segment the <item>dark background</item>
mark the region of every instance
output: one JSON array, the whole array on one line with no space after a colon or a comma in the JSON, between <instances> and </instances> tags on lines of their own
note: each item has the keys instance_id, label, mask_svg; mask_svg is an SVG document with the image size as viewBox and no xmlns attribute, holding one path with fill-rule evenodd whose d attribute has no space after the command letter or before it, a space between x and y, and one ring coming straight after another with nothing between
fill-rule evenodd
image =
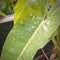
<instances>
[{"instance_id":1,"label":"dark background","mask_svg":"<svg viewBox=\"0 0 60 60\"><path fill-rule=\"evenodd\" d=\"M13 25L13 21L9 22L3 23L0 24L0 55L1 57L2 48L7 36L10 30L12 29Z\"/></svg>"}]
</instances>

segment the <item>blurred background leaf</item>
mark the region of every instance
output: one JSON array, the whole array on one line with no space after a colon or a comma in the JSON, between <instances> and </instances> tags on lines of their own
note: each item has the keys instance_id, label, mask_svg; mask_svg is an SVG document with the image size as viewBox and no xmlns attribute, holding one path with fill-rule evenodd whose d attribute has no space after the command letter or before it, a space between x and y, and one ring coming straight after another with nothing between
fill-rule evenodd
<instances>
[{"instance_id":1,"label":"blurred background leaf","mask_svg":"<svg viewBox=\"0 0 60 60\"><path fill-rule=\"evenodd\" d=\"M12 14L14 12L13 9L15 5L14 2L17 0L0 0L0 18L2 14L2 16Z\"/></svg>"}]
</instances>

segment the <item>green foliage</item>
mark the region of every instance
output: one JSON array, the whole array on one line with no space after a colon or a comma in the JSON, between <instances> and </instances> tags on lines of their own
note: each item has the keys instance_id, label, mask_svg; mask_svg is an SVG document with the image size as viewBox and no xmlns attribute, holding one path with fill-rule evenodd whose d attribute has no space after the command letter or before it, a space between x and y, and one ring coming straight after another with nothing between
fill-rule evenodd
<instances>
[{"instance_id":1,"label":"green foliage","mask_svg":"<svg viewBox=\"0 0 60 60\"><path fill-rule=\"evenodd\" d=\"M4 14L1 10L0 13L0 15L5 16L6 16L5 13Z\"/></svg>"},{"instance_id":2,"label":"green foliage","mask_svg":"<svg viewBox=\"0 0 60 60\"><path fill-rule=\"evenodd\" d=\"M57 0L48 13L45 20L44 21L44 16L46 15L49 4L49 0L27 0L21 1L23 0L18 0L18 2L15 8L14 19L14 23L15 23L13 28L9 34L4 45L3 50L1 57L1 60L32 60L35 54L38 49L44 47L47 43L48 41L49 43L49 39L57 29L59 27L60 23L60 11L59 13L60 9L60 0Z\"/></svg>"},{"instance_id":3,"label":"green foliage","mask_svg":"<svg viewBox=\"0 0 60 60\"><path fill-rule=\"evenodd\" d=\"M60 26L58 29L57 41L58 46L60 47ZM60 50L58 50L58 56L60 60Z\"/></svg>"},{"instance_id":4,"label":"green foliage","mask_svg":"<svg viewBox=\"0 0 60 60\"><path fill-rule=\"evenodd\" d=\"M13 7L15 7L13 6L14 4L12 3L13 2L13 0L0 0L0 11L1 13L0 14L1 16L4 16L4 14L6 15L6 14L10 14L13 13ZM3 14L2 14L3 13Z\"/></svg>"},{"instance_id":5,"label":"green foliage","mask_svg":"<svg viewBox=\"0 0 60 60\"><path fill-rule=\"evenodd\" d=\"M19 0L15 8L15 11L14 14L15 12L14 17L15 22L14 20L15 23L18 22L23 18L24 20L24 18L28 18L29 16L34 17L32 16L37 16L41 18L43 17L45 13L48 6L47 0L45 0L43 3L43 0L42 1L38 0L40 1L34 0L36 1L32 0L31 1L27 0L24 0L24 2L21 0ZM20 7L20 8L19 9L19 7ZM29 15L28 16L28 14L29 14ZM19 21L16 21L17 20Z\"/></svg>"},{"instance_id":6,"label":"green foliage","mask_svg":"<svg viewBox=\"0 0 60 60\"><path fill-rule=\"evenodd\" d=\"M57 42L60 47L60 26L58 29L57 41Z\"/></svg>"}]
</instances>

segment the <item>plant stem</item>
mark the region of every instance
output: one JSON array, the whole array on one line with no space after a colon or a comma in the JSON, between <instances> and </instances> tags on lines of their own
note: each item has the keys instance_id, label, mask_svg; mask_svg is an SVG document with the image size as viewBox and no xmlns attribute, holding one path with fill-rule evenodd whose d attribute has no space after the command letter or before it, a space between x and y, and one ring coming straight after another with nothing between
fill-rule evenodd
<instances>
[{"instance_id":1,"label":"plant stem","mask_svg":"<svg viewBox=\"0 0 60 60\"><path fill-rule=\"evenodd\" d=\"M42 48L42 51L47 60L49 60L48 56L46 54Z\"/></svg>"},{"instance_id":2,"label":"plant stem","mask_svg":"<svg viewBox=\"0 0 60 60\"><path fill-rule=\"evenodd\" d=\"M56 47L58 51L60 51L60 47L58 45L55 38L53 37L51 37L52 42L53 42Z\"/></svg>"},{"instance_id":3,"label":"plant stem","mask_svg":"<svg viewBox=\"0 0 60 60\"><path fill-rule=\"evenodd\" d=\"M4 17L0 18L0 23L4 23L7 22L15 20L14 19L14 14L10 14L12 15L8 15Z\"/></svg>"}]
</instances>

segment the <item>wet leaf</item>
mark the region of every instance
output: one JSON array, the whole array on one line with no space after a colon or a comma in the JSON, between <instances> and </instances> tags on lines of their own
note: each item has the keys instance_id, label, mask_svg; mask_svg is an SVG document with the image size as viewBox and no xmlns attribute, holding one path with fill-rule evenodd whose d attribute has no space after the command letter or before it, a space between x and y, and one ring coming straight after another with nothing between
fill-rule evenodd
<instances>
[{"instance_id":1,"label":"wet leaf","mask_svg":"<svg viewBox=\"0 0 60 60\"><path fill-rule=\"evenodd\" d=\"M60 47L60 26L58 29L57 41L57 42Z\"/></svg>"},{"instance_id":2,"label":"wet leaf","mask_svg":"<svg viewBox=\"0 0 60 60\"><path fill-rule=\"evenodd\" d=\"M2 60L33 60L33 58L35 54L38 49L44 47L47 43L48 41L49 43L49 39L51 36L56 30L59 26L60 24L60 11L59 13L60 9L60 4L55 3L55 5L53 5L53 6L48 14L48 15L45 20L43 20L45 13L47 9L47 3L48 5L47 1L49 0L30 0L32 1L28 0L24 0L24 3L22 0L18 0L20 1L18 2L16 7L15 10L15 24L13 28L9 34L4 45L3 50L1 57Z\"/></svg>"}]
</instances>

